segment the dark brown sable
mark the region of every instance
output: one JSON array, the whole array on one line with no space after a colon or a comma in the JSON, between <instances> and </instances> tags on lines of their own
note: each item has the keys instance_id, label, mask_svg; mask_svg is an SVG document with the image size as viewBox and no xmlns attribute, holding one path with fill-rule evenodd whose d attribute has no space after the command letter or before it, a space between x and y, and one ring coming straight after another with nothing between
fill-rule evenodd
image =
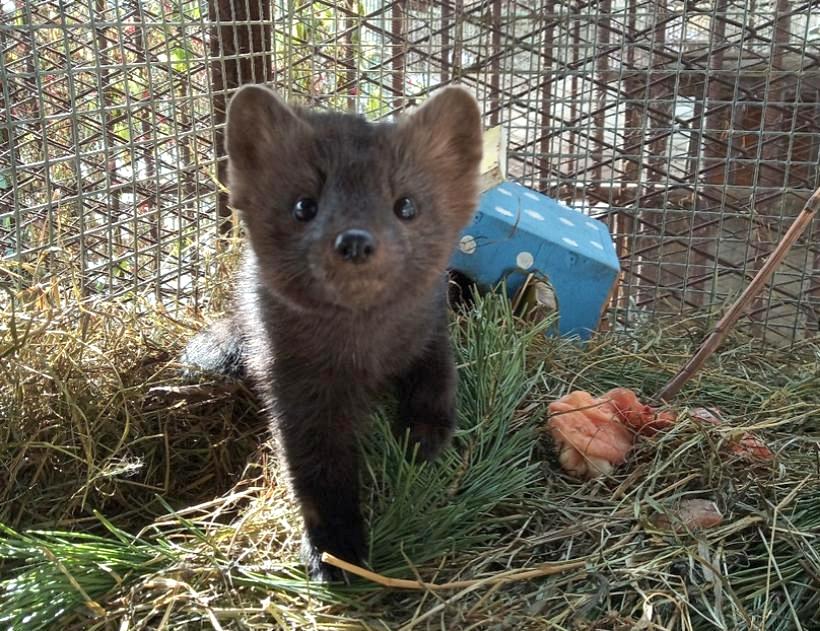
<instances>
[{"instance_id":1,"label":"dark brown sable","mask_svg":"<svg viewBox=\"0 0 820 631\"><path fill-rule=\"evenodd\" d=\"M448 443L455 424L456 372L447 330L446 266L459 233L470 220L477 204L482 135L479 107L469 92L457 87L444 88L413 113L393 123L371 123L355 115L290 108L269 88L252 84L239 89L229 105L226 136L231 204L241 211L249 242L237 279L234 306L228 318L214 324L190 341L182 360L207 371L248 377L267 410L304 519L303 555L313 580L340 579L338 572L320 561L322 550L358 564L365 556L365 534L359 504L356 432L364 429L375 397L392 388L398 396L397 430L409 431L422 456L431 460Z\"/></svg>"}]
</instances>

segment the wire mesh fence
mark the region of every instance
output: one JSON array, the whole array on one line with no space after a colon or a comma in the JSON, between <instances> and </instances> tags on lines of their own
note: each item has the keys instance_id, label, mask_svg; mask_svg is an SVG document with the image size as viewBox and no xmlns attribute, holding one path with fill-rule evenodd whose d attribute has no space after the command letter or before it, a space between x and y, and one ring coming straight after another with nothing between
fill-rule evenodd
<instances>
[{"instance_id":1,"label":"wire mesh fence","mask_svg":"<svg viewBox=\"0 0 820 631\"><path fill-rule=\"evenodd\" d=\"M150 294L166 303L199 304L198 286L232 217L224 192L222 132L226 99L240 83L269 81L295 101L358 112L373 118L390 117L445 83L460 82L472 88L483 105L487 124L503 124L509 132L509 177L604 220L610 225L623 266L622 281L612 298L609 320L629 326L643 317L696 312L725 303L749 281L820 180L820 0L602 0L583 2L530 1L348 0L265 2L258 0L89 0L81 2L3 0L0 4L0 253L4 260L2 284L13 290L72 278L84 295ZM781 344L816 333L820 324L820 247L816 226L788 258L748 316L752 332Z\"/></svg>"}]
</instances>

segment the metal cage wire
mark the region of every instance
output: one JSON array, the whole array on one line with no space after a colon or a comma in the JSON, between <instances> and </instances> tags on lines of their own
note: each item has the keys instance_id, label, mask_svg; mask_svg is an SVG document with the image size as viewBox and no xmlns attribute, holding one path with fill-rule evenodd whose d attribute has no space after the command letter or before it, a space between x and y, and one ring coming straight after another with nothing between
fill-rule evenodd
<instances>
[{"instance_id":1,"label":"metal cage wire","mask_svg":"<svg viewBox=\"0 0 820 631\"><path fill-rule=\"evenodd\" d=\"M1 282L16 289L70 277L85 295L149 294L168 304L200 304L198 288L231 215L217 181L224 180L222 130L226 100L238 85L251 81L273 83L289 97L309 104L355 111L376 119L393 115L445 83L460 82L472 88L483 105L487 124L504 124L509 136L509 177L609 223L623 267L622 280L612 298L608 321L627 327L652 316L696 313L719 306L741 290L761 265L820 180L820 0L601 0L585 2L528 1L336 0L302 2L139 0L37 1L3 0L0 4L0 113L0 254L9 263ZM794 250L748 313L750 332L775 342L786 343L817 333L820 322L820 249L816 225Z\"/></svg>"}]
</instances>

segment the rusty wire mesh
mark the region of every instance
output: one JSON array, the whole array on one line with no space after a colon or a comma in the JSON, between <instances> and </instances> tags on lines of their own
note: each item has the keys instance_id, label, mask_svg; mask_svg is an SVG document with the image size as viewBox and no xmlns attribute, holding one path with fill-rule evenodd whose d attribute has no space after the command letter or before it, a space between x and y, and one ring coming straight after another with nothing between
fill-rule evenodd
<instances>
[{"instance_id":1,"label":"rusty wire mesh","mask_svg":"<svg viewBox=\"0 0 820 631\"><path fill-rule=\"evenodd\" d=\"M390 116L441 85L457 80L473 88L484 106L487 124L505 124L510 138L509 177L609 222L623 266L623 279L613 296L609 321L629 325L644 317L702 311L725 303L749 281L820 180L820 0L601 0L584 2L528 1L333 0L301 2L138 0L37 1L5 0L0 5L0 255L5 259L3 285L15 289L71 276L85 295L151 293L167 303L198 304L197 287L231 215L216 181L224 177L221 138L226 98L241 83L267 80L296 100L360 112L374 118ZM816 226L793 252L748 315L753 332L779 343L817 333L820 313L820 247Z\"/></svg>"}]
</instances>

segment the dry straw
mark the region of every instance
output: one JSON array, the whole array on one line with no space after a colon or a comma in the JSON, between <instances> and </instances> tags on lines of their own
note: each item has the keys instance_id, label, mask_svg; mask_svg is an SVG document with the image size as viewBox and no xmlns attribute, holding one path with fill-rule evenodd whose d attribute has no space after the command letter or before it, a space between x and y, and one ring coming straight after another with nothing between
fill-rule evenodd
<instances>
[{"instance_id":1,"label":"dry straw","mask_svg":"<svg viewBox=\"0 0 820 631\"><path fill-rule=\"evenodd\" d=\"M611 477L583 483L562 475L544 431L546 403L577 387L597 393L621 385L651 396L682 365L711 326L712 316L597 337L584 347L541 335L545 327L515 316L507 302L493 295L453 320L453 333L461 374L460 430L453 449L434 465L407 463L403 445L389 433L390 401L364 440L363 500L372 540L368 579L330 587L308 583L297 559L301 526L251 400L239 384L203 383L191 388L176 379L173 357L202 319L184 311L172 315L150 304L81 303L57 287L40 285L6 306L0 325L0 523L0 627L32 629L180 628L453 629L820 629L820 346L810 340L784 351L760 350L755 342L733 332L675 400L684 417L671 431L640 441L630 460ZM714 500L725 517L722 526L699 532L658 529L656 515L690 497ZM752 429L777 453L774 463L750 462L728 454L724 446L737 433ZM687 419L687 406L720 406L727 423L713 428Z\"/></svg>"}]
</instances>

